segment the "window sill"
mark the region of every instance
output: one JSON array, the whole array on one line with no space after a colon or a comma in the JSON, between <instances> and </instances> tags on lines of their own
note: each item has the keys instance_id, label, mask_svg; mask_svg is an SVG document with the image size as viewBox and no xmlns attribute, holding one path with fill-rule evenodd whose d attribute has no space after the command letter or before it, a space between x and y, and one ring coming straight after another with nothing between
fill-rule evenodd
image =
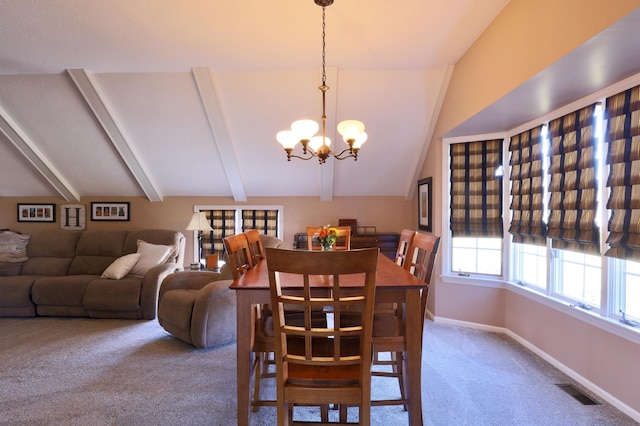
<instances>
[{"instance_id":1,"label":"window sill","mask_svg":"<svg viewBox=\"0 0 640 426\"><path fill-rule=\"evenodd\" d=\"M441 275L441 280L446 283L452 284L463 285L468 285L485 287L492 288L506 288L507 282L501 279L487 276L471 275L473 276L465 276L456 274L454 275Z\"/></svg>"}]
</instances>

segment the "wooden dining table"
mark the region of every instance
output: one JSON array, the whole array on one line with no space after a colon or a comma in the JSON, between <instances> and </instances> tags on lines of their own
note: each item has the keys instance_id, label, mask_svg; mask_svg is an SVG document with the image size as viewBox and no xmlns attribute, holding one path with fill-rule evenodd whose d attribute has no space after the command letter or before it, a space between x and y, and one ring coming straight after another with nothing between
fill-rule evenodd
<instances>
[{"instance_id":1,"label":"wooden dining table","mask_svg":"<svg viewBox=\"0 0 640 426\"><path fill-rule=\"evenodd\" d=\"M407 395L409 400L408 409L409 425L422 425L421 381L422 341L423 323L421 317L421 302L420 293L427 285L383 254L379 254L378 259L376 279L376 303L402 303L405 308L405 327L407 351L408 384ZM237 425L249 426L251 399L250 393L252 352L255 314L253 306L270 302L268 271L266 261L262 260L231 284L230 288L236 291L237 313ZM327 280L318 280L317 287L331 286ZM295 291L296 283L292 283L289 289ZM285 282L283 289L287 287Z\"/></svg>"}]
</instances>

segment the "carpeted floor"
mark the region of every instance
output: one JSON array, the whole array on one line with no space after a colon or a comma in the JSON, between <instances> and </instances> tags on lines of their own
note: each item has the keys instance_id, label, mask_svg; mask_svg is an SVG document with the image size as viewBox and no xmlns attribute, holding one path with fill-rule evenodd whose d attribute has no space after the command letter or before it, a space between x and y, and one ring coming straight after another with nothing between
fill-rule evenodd
<instances>
[{"instance_id":1,"label":"carpeted floor","mask_svg":"<svg viewBox=\"0 0 640 426\"><path fill-rule=\"evenodd\" d=\"M96 320L77 318L0 318L0 424L16 425L235 425L236 418L235 345L199 351L171 337L154 321ZM583 405L557 387L557 383L571 383L564 375L508 337L486 332L426 322L423 373L423 411L426 425L614 425L618 426L637 425L634 421L607 404ZM371 424L388 426L407 424L407 414L399 407L373 407ZM263 407L250 419L253 425L275 425L275 408ZM374 396L396 391L397 386L384 379L375 379ZM313 408L297 413L305 418L314 414ZM265 392L273 393L273 386L265 385Z\"/></svg>"}]
</instances>

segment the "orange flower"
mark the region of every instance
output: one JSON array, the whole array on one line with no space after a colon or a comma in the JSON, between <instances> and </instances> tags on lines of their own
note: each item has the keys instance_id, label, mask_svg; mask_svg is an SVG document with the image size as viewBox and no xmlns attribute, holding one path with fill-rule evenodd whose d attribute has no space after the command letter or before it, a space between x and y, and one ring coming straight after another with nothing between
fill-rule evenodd
<instances>
[{"instance_id":1,"label":"orange flower","mask_svg":"<svg viewBox=\"0 0 640 426\"><path fill-rule=\"evenodd\" d=\"M320 243L324 246L330 246L334 244L337 239L339 235L337 228L330 227L330 225L326 225L321 228L314 235L314 237L319 239Z\"/></svg>"}]
</instances>

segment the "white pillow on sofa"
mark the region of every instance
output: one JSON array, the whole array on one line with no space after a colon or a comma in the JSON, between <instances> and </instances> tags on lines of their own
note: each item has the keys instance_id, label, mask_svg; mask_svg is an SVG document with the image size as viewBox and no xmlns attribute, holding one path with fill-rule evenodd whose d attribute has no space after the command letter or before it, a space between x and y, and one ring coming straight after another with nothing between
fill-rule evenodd
<instances>
[{"instance_id":1,"label":"white pillow on sofa","mask_svg":"<svg viewBox=\"0 0 640 426\"><path fill-rule=\"evenodd\" d=\"M120 279L127 275L138 261L142 255L139 253L133 253L128 255L123 256L115 260L103 273L100 278L107 279Z\"/></svg>"},{"instance_id":2,"label":"white pillow on sofa","mask_svg":"<svg viewBox=\"0 0 640 426\"><path fill-rule=\"evenodd\" d=\"M137 245L138 243L137 253L141 254L140 258L131 270L130 274L142 276L152 267L162 263L166 261L174 248L173 246L151 244L141 240L138 240Z\"/></svg>"}]
</instances>

